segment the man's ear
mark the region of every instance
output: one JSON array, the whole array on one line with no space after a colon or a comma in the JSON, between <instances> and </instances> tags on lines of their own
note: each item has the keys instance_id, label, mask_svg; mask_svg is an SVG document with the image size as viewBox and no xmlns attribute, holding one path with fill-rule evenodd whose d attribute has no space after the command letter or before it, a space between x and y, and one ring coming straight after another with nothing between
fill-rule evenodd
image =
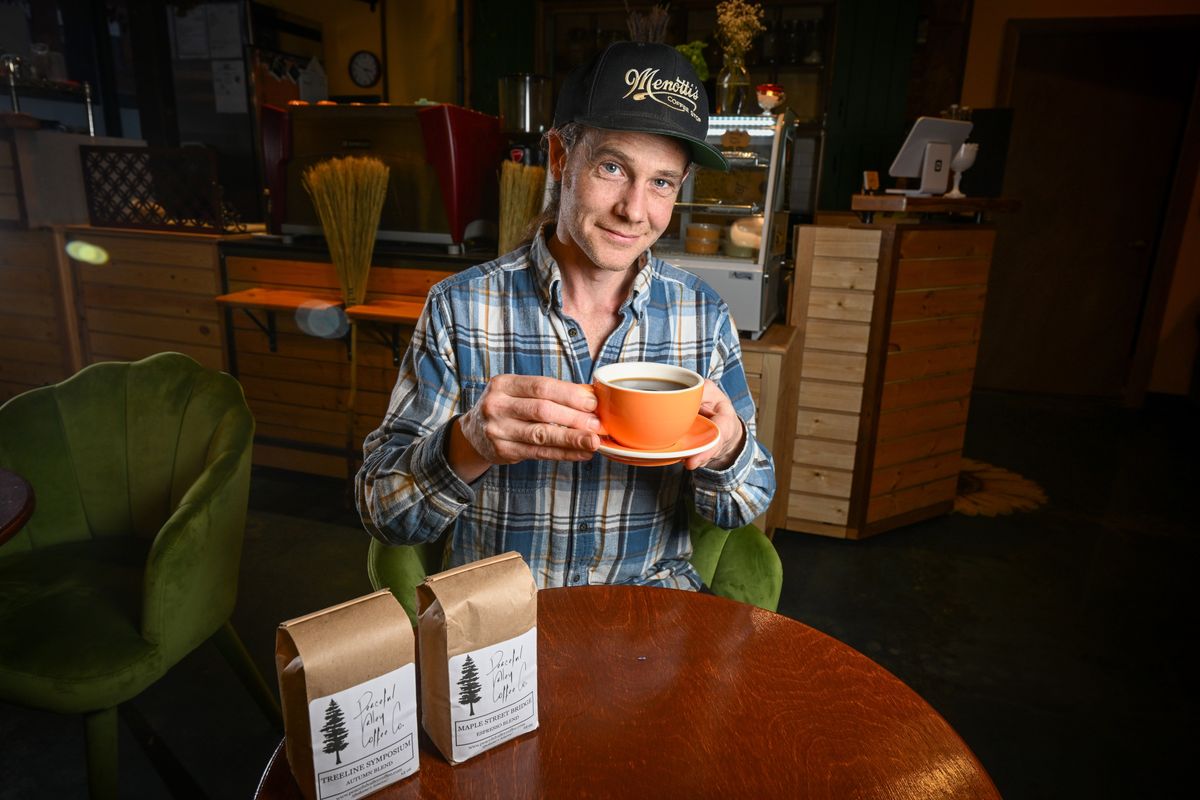
<instances>
[{"instance_id":1,"label":"man's ear","mask_svg":"<svg viewBox=\"0 0 1200 800\"><path fill-rule=\"evenodd\" d=\"M567 153L561 137L556 130L548 134L548 154L547 165L551 178L555 181L561 181L565 165Z\"/></svg>"}]
</instances>

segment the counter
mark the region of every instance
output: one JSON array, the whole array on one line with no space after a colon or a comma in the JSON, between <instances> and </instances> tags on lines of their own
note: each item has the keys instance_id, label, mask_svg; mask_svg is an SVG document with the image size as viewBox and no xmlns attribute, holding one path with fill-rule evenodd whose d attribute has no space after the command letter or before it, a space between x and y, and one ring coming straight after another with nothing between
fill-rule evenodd
<instances>
[{"instance_id":1,"label":"counter","mask_svg":"<svg viewBox=\"0 0 1200 800\"><path fill-rule=\"evenodd\" d=\"M787 320L800 331L800 384L785 528L855 540L953 510L995 233L990 224L966 224L905 217L839 226L799 226L796 230L795 272ZM1016 208L1012 201L994 203L974 198L956 203L942 198L864 198L864 213L903 210L925 214L959 211L976 218L986 212Z\"/></svg>"}]
</instances>

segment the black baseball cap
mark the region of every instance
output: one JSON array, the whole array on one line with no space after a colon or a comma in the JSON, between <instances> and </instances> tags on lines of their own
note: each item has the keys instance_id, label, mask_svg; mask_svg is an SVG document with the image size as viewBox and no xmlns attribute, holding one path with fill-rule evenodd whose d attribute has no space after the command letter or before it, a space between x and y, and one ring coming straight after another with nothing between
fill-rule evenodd
<instances>
[{"instance_id":1,"label":"black baseball cap","mask_svg":"<svg viewBox=\"0 0 1200 800\"><path fill-rule=\"evenodd\" d=\"M728 170L727 163L719 150L705 142L708 125L708 98L704 88L687 58L673 47L655 43L616 42L611 44L590 63L570 72L561 88L555 112L554 128L573 122L601 129L654 133L678 139L689 147L692 161L711 169Z\"/></svg>"}]
</instances>

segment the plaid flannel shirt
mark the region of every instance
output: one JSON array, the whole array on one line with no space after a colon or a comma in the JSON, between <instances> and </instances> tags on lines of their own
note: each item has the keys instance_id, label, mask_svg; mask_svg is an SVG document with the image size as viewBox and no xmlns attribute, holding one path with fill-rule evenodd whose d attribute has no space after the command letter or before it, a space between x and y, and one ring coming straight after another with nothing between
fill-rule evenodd
<instances>
[{"instance_id":1,"label":"plaid flannel shirt","mask_svg":"<svg viewBox=\"0 0 1200 800\"><path fill-rule=\"evenodd\" d=\"M563 312L560 271L539 231L532 244L444 280L432 288L403 360L384 421L364 442L364 461L356 482L358 508L372 536L395 545L433 541L449 528L447 567L514 550L525 558L539 587L604 583L631 583L697 589L701 581L688 560L692 554L686 498L691 498L700 515L727 529L747 524L767 508L776 486L771 455L755 438L754 407L741 362L740 344L727 307L715 292L695 276L648 254L620 311L621 320L593 365L581 326ZM539 375L590 384L594 368L611 362L644 360L682 365L716 381L730 399L746 427L745 444L733 464L723 470L685 470L681 464L652 468L624 465L599 454L584 462L530 461L494 466L470 485L461 480L446 462L447 428L476 403L490 378L502 374Z\"/></svg>"}]
</instances>

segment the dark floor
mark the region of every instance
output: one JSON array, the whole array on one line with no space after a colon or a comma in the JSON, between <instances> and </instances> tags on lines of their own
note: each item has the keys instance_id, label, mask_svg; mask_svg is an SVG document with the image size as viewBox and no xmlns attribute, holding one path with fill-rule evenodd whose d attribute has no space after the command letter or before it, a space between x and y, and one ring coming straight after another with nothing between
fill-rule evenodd
<instances>
[{"instance_id":1,"label":"dark floor","mask_svg":"<svg viewBox=\"0 0 1200 800\"><path fill-rule=\"evenodd\" d=\"M1123 411L1098 403L980 393L973 404L965 454L1019 472L1044 486L1051 503L1037 512L990 519L952 515L856 543L781 532L775 538L786 572L780 612L833 635L873 658L903 679L942 713L975 751L1006 798L1160 798L1181 796L1199 751L1194 663L1186 657L1185 643L1198 629L1190 588L1197 563L1200 482L1198 414L1181 401L1153 397L1143 411ZM264 469L254 479L235 624L261 670L273 680L273 637L277 622L367 592L366 542L337 482ZM131 704L208 798L250 798L277 738L212 645L203 646ZM85 797L82 726L78 719L0 705L0 798ZM121 795L133 799L171 796L127 727L121 745Z\"/></svg>"}]
</instances>

